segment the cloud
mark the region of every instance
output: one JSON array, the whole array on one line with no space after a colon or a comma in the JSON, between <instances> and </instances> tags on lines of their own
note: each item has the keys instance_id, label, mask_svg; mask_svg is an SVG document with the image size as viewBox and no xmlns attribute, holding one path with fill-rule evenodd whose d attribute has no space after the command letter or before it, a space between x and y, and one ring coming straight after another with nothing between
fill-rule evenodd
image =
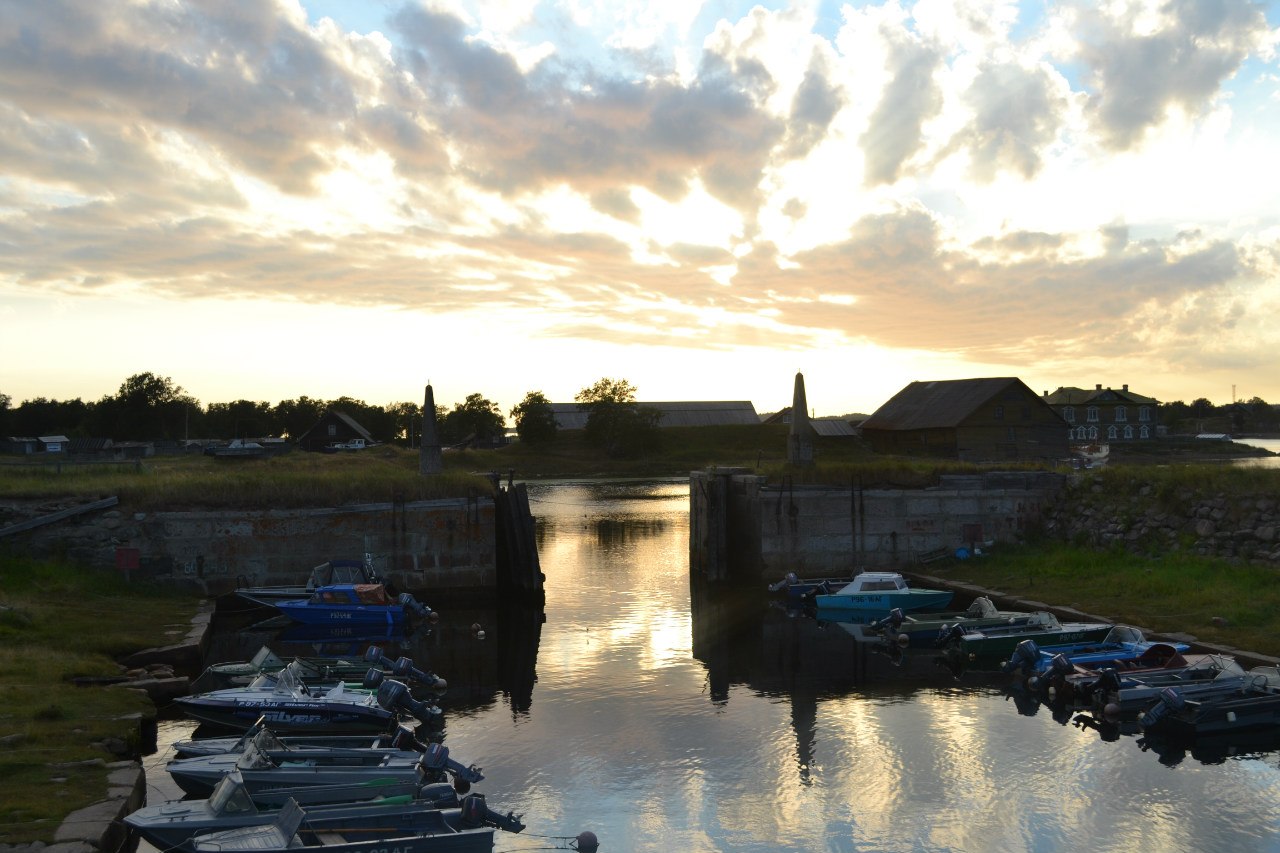
<instances>
[{"instance_id":1,"label":"cloud","mask_svg":"<svg viewBox=\"0 0 1280 853\"><path fill-rule=\"evenodd\" d=\"M884 26L880 34L889 43L888 70L891 77L869 119L869 125L860 140L864 150L866 185L893 184L902 176L904 165L922 148L924 139L922 128L925 121L938 113L942 105L942 96L933 76L942 64L942 54L938 46L923 41L903 31Z\"/></svg>"},{"instance_id":2,"label":"cloud","mask_svg":"<svg viewBox=\"0 0 1280 853\"><path fill-rule=\"evenodd\" d=\"M1042 151L1055 141L1057 132L1064 124L1068 100L1060 90L1057 80L1042 67L1028 69L1012 63L988 63L982 64L965 97L966 104L972 109L973 117L969 125L956 140L969 150L971 174L979 181L990 182L1003 170L1028 179L1035 177L1042 165Z\"/></svg>"},{"instance_id":3,"label":"cloud","mask_svg":"<svg viewBox=\"0 0 1280 853\"><path fill-rule=\"evenodd\" d=\"M1088 72L1093 91L1089 99L1088 114L1106 146L1116 150L1126 150L1140 143L1146 131L1164 124L1169 110L1176 107L1193 116L1204 111L1220 90L1222 83L1237 71L1247 54L1263 45L1269 34L1263 6L1244 0L1171 0L1153 13L1137 3L1105 7L1081 6L1078 12L1079 53Z\"/></svg>"}]
</instances>

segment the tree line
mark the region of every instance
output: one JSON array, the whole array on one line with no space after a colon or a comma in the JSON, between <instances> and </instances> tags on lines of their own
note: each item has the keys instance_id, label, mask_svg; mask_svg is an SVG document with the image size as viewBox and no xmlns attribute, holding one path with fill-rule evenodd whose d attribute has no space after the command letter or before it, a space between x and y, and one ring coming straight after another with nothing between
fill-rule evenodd
<instances>
[{"instance_id":1,"label":"tree line","mask_svg":"<svg viewBox=\"0 0 1280 853\"><path fill-rule=\"evenodd\" d=\"M78 399L61 401L39 397L14 405L10 396L0 391L0 436L28 437L62 435L72 438L108 438L115 442L209 440L275 437L297 440L329 410L343 412L365 428L376 441L418 447L423 431L423 406L409 401L377 406L346 395L329 401L304 396L275 403L242 400L204 405L169 378L146 372L127 377L117 392L89 403ZM635 403L636 388L624 379L603 378L574 396L579 408L589 413L584 437L614 455L635 455L654 449L658 439L657 426L660 412ZM506 434L507 420L498 405L476 392L451 407L436 405L435 422L441 444L491 444ZM550 400L540 391L531 391L509 412L520 440L535 444L553 441L558 431Z\"/></svg>"}]
</instances>

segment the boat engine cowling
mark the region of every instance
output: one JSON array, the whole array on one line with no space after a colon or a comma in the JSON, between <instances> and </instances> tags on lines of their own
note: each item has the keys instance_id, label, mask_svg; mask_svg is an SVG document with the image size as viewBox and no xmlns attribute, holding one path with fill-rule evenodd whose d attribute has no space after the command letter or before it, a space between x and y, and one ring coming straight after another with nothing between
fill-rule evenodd
<instances>
[{"instance_id":1,"label":"boat engine cowling","mask_svg":"<svg viewBox=\"0 0 1280 853\"><path fill-rule=\"evenodd\" d=\"M366 672L362 680L362 685L365 689L372 690L377 690L381 686L385 679L385 675L383 671L375 667L371 667Z\"/></svg>"},{"instance_id":2,"label":"boat engine cowling","mask_svg":"<svg viewBox=\"0 0 1280 853\"><path fill-rule=\"evenodd\" d=\"M387 679L378 686L376 700L379 706L389 711L398 711L407 712L422 722L430 724L438 721L442 711L436 706L414 699L406 685L398 681Z\"/></svg>"},{"instance_id":3,"label":"boat engine cowling","mask_svg":"<svg viewBox=\"0 0 1280 853\"><path fill-rule=\"evenodd\" d=\"M490 825L514 833L520 833L525 827L520 819L522 816L509 812L505 815L495 812L488 808L483 794L476 793L465 796L460 803L460 816L463 823L468 826L475 827Z\"/></svg>"},{"instance_id":4,"label":"boat engine cowling","mask_svg":"<svg viewBox=\"0 0 1280 853\"><path fill-rule=\"evenodd\" d=\"M413 680L438 691L447 688L447 682L442 678L432 673L418 669L414 665L412 659L403 656L395 660L388 658L381 647L376 645L368 647L364 655L365 662L379 663L383 667L391 670L393 675L399 678Z\"/></svg>"},{"instance_id":5,"label":"boat engine cowling","mask_svg":"<svg viewBox=\"0 0 1280 853\"><path fill-rule=\"evenodd\" d=\"M426 618L430 616L432 612L430 608L423 604L417 601L411 593L401 593L398 597L398 602L407 612L411 612L421 617Z\"/></svg>"},{"instance_id":6,"label":"boat engine cowling","mask_svg":"<svg viewBox=\"0 0 1280 853\"><path fill-rule=\"evenodd\" d=\"M890 630L895 631L899 629L905 618L903 612L900 608L893 608L886 616L871 623L869 626L872 630L882 631L886 631Z\"/></svg>"},{"instance_id":7,"label":"boat engine cowling","mask_svg":"<svg viewBox=\"0 0 1280 853\"><path fill-rule=\"evenodd\" d=\"M965 629L962 624L958 623L952 625L944 625L940 628L936 641L936 646L941 647L958 643L965 634Z\"/></svg>"},{"instance_id":8,"label":"boat engine cowling","mask_svg":"<svg viewBox=\"0 0 1280 853\"><path fill-rule=\"evenodd\" d=\"M442 772L452 773L455 777L469 783L477 783L483 780L483 775L475 765L465 766L450 757L448 748L438 743L432 743L427 745L426 749L418 763L427 775L438 777Z\"/></svg>"},{"instance_id":9,"label":"boat engine cowling","mask_svg":"<svg viewBox=\"0 0 1280 853\"><path fill-rule=\"evenodd\" d=\"M1033 640L1028 639L1018 643L1009 661L1004 664L1002 668L1005 672L1013 672L1019 669L1033 669L1039 658L1039 649Z\"/></svg>"},{"instance_id":10,"label":"boat engine cowling","mask_svg":"<svg viewBox=\"0 0 1280 853\"><path fill-rule=\"evenodd\" d=\"M1140 717L1140 723L1144 729L1152 727L1168 714L1179 711L1185 707L1186 701L1182 694L1175 687L1166 687L1160 691L1158 700Z\"/></svg>"},{"instance_id":11,"label":"boat engine cowling","mask_svg":"<svg viewBox=\"0 0 1280 853\"><path fill-rule=\"evenodd\" d=\"M460 801L453 786L447 782L434 782L423 784L419 786L415 799L426 804L435 809L455 808L460 806Z\"/></svg>"}]
</instances>

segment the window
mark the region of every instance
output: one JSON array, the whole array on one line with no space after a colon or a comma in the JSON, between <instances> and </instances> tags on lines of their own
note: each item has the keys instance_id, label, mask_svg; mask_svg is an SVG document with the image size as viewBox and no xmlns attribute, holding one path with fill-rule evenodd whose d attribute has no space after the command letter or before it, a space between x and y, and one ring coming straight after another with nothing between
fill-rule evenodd
<instances>
[{"instance_id":1,"label":"window","mask_svg":"<svg viewBox=\"0 0 1280 853\"><path fill-rule=\"evenodd\" d=\"M1011 443L1016 442L1016 437L1015 428L1011 427L1007 427L1006 437L1007 441Z\"/></svg>"},{"instance_id":2,"label":"window","mask_svg":"<svg viewBox=\"0 0 1280 853\"><path fill-rule=\"evenodd\" d=\"M1127 408L1124 406L1117 406L1115 409L1114 421L1118 423L1122 423L1127 422Z\"/></svg>"},{"instance_id":3,"label":"window","mask_svg":"<svg viewBox=\"0 0 1280 853\"><path fill-rule=\"evenodd\" d=\"M327 428L328 436L331 437L336 437L336 424L329 424Z\"/></svg>"},{"instance_id":4,"label":"window","mask_svg":"<svg viewBox=\"0 0 1280 853\"><path fill-rule=\"evenodd\" d=\"M1149 406L1142 406L1139 410L1139 421L1144 423L1151 421L1151 410Z\"/></svg>"},{"instance_id":5,"label":"window","mask_svg":"<svg viewBox=\"0 0 1280 853\"><path fill-rule=\"evenodd\" d=\"M1069 423L1075 423L1075 410L1074 406L1065 406L1062 413L1065 421Z\"/></svg>"},{"instance_id":6,"label":"window","mask_svg":"<svg viewBox=\"0 0 1280 853\"><path fill-rule=\"evenodd\" d=\"M1114 440L1118 438L1118 431L1116 426L1110 425L1107 429L1107 436L1109 440Z\"/></svg>"},{"instance_id":7,"label":"window","mask_svg":"<svg viewBox=\"0 0 1280 853\"><path fill-rule=\"evenodd\" d=\"M1003 420L1004 416L1004 406L996 406L994 416L995 420Z\"/></svg>"},{"instance_id":8,"label":"window","mask_svg":"<svg viewBox=\"0 0 1280 853\"><path fill-rule=\"evenodd\" d=\"M1091 423L1095 423L1099 421L1099 409L1095 406L1089 406L1087 410L1087 420Z\"/></svg>"},{"instance_id":9,"label":"window","mask_svg":"<svg viewBox=\"0 0 1280 853\"><path fill-rule=\"evenodd\" d=\"M1140 432L1139 434L1141 439L1148 439L1150 436L1149 427L1145 425L1140 427Z\"/></svg>"},{"instance_id":10,"label":"window","mask_svg":"<svg viewBox=\"0 0 1280 853\"><path fill-rule=\"evenodd\" d=\"M1133 427L1129 425L1125 425L1123 433L1123 437L1126 439L1132 439L1134 435Z\"/></svg>"},{"instance_id":11,"label":"window","mask_svg":"<svg viewBox=\"0 0 1280 853\"><path fill-rule=\"evenodd\" d=\"M1090 426L1088 432L1088 438L1091 440L1097 440L1099 434L1097 426Z\"/></svg>"},{"instance_id":12,"label":"window","mask_svg":"<svg viewBox=\"0 0 1280 853\"><path fill-rule=\"evenodd\" d=\"M1079 426L1076 430L1076 438L1079 440L1086 440L1086 428L1083 426Z\"/></svg>"}]
</instances>

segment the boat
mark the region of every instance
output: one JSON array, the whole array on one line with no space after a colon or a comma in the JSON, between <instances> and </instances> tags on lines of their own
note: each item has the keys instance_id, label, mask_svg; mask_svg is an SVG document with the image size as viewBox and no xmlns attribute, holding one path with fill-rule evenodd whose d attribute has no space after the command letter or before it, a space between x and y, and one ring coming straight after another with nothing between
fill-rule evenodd
<instances>
[{"instance_id":1,"label":"boat","mask_svg":"<svg viewBox=\"0 0 1280 853\"><path fill-rule=\"evenodd\" d=\"M372 669L366 673L365 684L374 689L353 690L340 681L327 688L307 687L292 663L276 674L262 674L248 685L181 697L174 700L187 716L202 723L239 730L247 729L263 717L278 730L311 732L344 731L349 733L363 731L381 732L389 730L403 713L425 723L437 722L441 713L438 707L413 699L407 686L401 682L385 678L380 670Z\"/></svg>"},{"instance_id":2,"label":"boat","mask_svg":"<svg viewBox=\"0 0 1280 853\"><path fill-rule=\"evenodd\" d=\"M248 742L240 753L225 753L173 759L167 763L166 769L175 782L187 795L208 797L222 777L234 770L239 770L244 786L252 793L268 789L322 785L353 785L379 780L426 783L453 780L473 784L484 779L479 767L463 765L450 757L448 748L438 743L429 744L422 753L411 749L314 747L285 744L271 729L263 728Z\"/></svg>"},{"instance_id":3,"label":"boat","mask_svg":"<svg viewBox=\"0 0 1280 853\"><path fill-rule=\"evenodd\" d=\"M274 601L296 599L309 597L317 588L338 583L354 583L369 584L386 583L373 568L373 559L371 554L366 553L362 560L340 559L330 560L313 567L305 583L292 585L257 586L249 584L244 576L237 577L237 588L234 594L244 600L259 605L270 606Z\"/></svg>"},{"instance_id":4,"label":"boat","mask_svg":"<svg viewBox=\"0 0 1280 853\"><path fill-rule=\"evenodd\" d=\"M377 749L394 749L424 753L428 746L418 739L414 732L403 725L397 724L392 731L376 734L338 734L322 733L287 735L272 734L285 748ZM260 731L271 728L265 718L261 718L241 735L205 737L174 741L172 748L177 757L223 754L240 754L250 742L254 740Z\"/></svg>"},{"instance_id":5,"label":"boat","mask_svg":"<svg viewBox=\"0 0 1280 853\"><path fill-rule=\"evenodd\" d=\"M1155 669L1105 668L1099 672L1068 675L1065 680L1075 696L1090 703L1095 711L1110 716L1140 712L1151 705L1164 687L1175 686L1186 696L1202 696L1239 689L1250 677L1235 659L1227 655L1209 654L1190 660L1183 658L1184 666L1168 666Z\"/></svg>"},{"instance_id":6,"label":"boat","mask_svg":"<svg viewBox=\"0 0 1280 853\"><path fill-rule=\"evenodd\" d=\"M196 693L247 685L263 673L276 673L292 663L303 682L309 685L319 682L325 682L362 680L371 666L381 666L385 674L427 687L438 693L447 688L447 682L435 674L416 668L408 656L393 660L384 655L381 646L369 646L359 658L345 657L295 656L291 661L284 660L264 644L249 661L229 662L210 665L191 683L191 692Z\"/></svg>"},{"instance_id":7,"label":"boat","mask_svg":"<svg viewBox=\"0 0 1280 853\"><path fill-rule=\"evenodd\" d=\"M819 610L834 610L886 614L896 608L905 612L930 609L940 609L949 604L953 596L951 591L909 587L905 579L901 574L893 572L861 572L849 583L833 592L814 596L814 603Z\"/></svg>"},{"instance_id":8,"label":"boat","mask_svg":"<svg viewBox=\"0 0 1280 853\"><path fill-rule=\"evenodd\" d=\"M384 584L339 583L320 586L307 598L277 600L270 603L289 619L304 625L323 626L333 625L346 627L361 626L384 626L395 628L404 625L411 617L430 618L433 612L407 592L392 598Z\"/></svg>"},{"instance_id":9,"label":"boat","mask_svg":"<svg viewBox=\"0 0 1280 853\"><path fill-rule=\"evenodd\" d=\"M301 786L249 791L239 770L232 770L220 779L206 799L173 800L136 810L123 818L125 824L158 849L166 850L179 846L197 834L274 822L280 809L291 799L307 809L313 819L325 820L338 817L358 823L375 816L379 822L396 821L406 810L458 808L461 803L457 791L448 782L421 784L416 781L375 780L355 785ZM515 815L497 817L509 831L519 832L523 827Z\"/></svg>"},{"instance_id":10,"label":"boat","mask_svg":"<svg viewBox=\"0 0 1280 853\"><path fill-rule=\"evenodd\" d=\"M979 596L963 611L906 614L898 607L890 611L888 615L868 624L869 632L880 634L893 641L902 642L898 637L905 637L909 645L941 645L943 639L959 629L965 630L1019 624L1034 617L1031 612L999 610L987 596Z\"/></svg>"},{"instance_id":11,"label":"boat","mask_svg":"<svg viewBox=\"0 0 1280 853\"><path fill-rule=\"evenodd\" d=\"M326 815L323 808L303 808L292 799L277 812L272 822L194 835L178 847L187 853L231 853L235 851L253 851L257 853L284 853L288 851L311 850L333 853L492 853L495 825L481 795L469 795L457 809L436 809L424 807L397 812L394 820L380 819L378 807L365 807L358 816L340 811Z\"/></svg>"},{"instance_id":12,"label":"boat","mask_svg":"<svg viewBox=\"0 0 1280 853\"><path fill-rule=\"evenodd\" d=\"M1143 731L1184 737L1276 728L1280 726L1280 674L1275 667L1258 667L1250 671L1250 676L1242 687L1228 693L1189 699L1178 686L1169 686L1162 689L1157 700L1138 718Z\"/></svg>"},{"instance_id":13,"label":"boat","mask_svg":"<svg viewBox=\"0 0 1280 853\"><path fill-rule=\"evenodd\" d=\"M1062 622L1054 614L1047 611L1034 611L1023 620L988 626L972 626L959 623L938 634L937 644L965 661L972 662L984 659L990 660L1009 656L1024 642L1030 641L1035 645L1046 643L1051 645L1098 642L1103 640L1113 628L1112 623L1079 621Z\"/></svg>"},{"instance_id":14,"label":"boat","mask_svg":"<svg viewBox=\"0 0 1280 853\"><path fill-rule=\"evenodd\" d=\"M216 445L206 448L205 453L218 459L266 458L271 452L263 445L254 441L236 438L224 444Z\"/></svg>"},{"instance_id":15,"label":"boat","mask_svg":"<svg viewBox=\"0 0 1280 853\"><path fill-rule=\"evenodd\" d=\"M1148 641L1140 630L1130 626L1117 625L1111 627L1102 639L1097 641L1088 640L1040 646L1032 639L1020 640L1003 669L1008 672L1020 671L1029 674L1057 673L1065 676L1081 668L1096 670L1120 665L1133 667L1152 668L1163 666L1171 658L1189 650L1189 644L1169 641Z\"/></svg>"}]
</instances>

